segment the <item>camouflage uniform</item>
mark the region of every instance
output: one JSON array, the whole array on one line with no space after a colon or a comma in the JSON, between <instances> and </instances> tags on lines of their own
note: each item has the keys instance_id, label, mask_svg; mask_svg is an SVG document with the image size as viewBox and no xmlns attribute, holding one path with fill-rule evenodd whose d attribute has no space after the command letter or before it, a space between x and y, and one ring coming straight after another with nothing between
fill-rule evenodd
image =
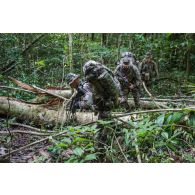
<instances>
[{"instance_id":1,"label":"camouflage uniform","mask_svg":"<svg viewBox=\"0 0 195 195\"><path fill-rule=\"evenodd\" d=\"M152 56L151 53L148 52L146 55L146 56L140 65L140 71L142 79L145 83L147 87L150 87L151 85L152 79L154 76L158 76L159 75L158 71L158 67L156 63L152 60Z\"/></svg>"},{"instance_id":2,"label":"camouflage uniform","mask_svg":"<svg viewBox=\"0 0 195 195\"><path fill-rule=\"evenodd\" d=\"M118 104L118 100L120 89L119 90L120 85L118 81L114 78L112 71L105 66L98 62L96 62L91 60L87 62L86 62L83 67L83 71L87 81L92 85L93 89L93 98L95 109L99 114L99 119L101 119L109 117L111 109Z\"/></svg>"},{"instance_id":3,"label":"camouflage uniform","mask_svg":"<svg viewBox=\"0 0 195 195\"><path fill-rule=\"evenodd\" d=\"M85 81L79 81L78 85L75 88L77 92L74 98L73 97L72 106L73 112L77 110L75 109L92 109L93 102L92 97L92 89L90 83L89 83ZM74 82L78 77L79 79L79 75L73 74L74 73L69 73L66 78L67 82L69 85Z\"/></svg>"},{"instance_id":4,"label":"camouflage uniform","mask_svg":"<svg viewBox=\"0 0 195 195\"><path fill-rule=\"evenodd\" d=\"M140 92L141 78L140 73L137 67L131 63L130 64L130 60L128 58L124 58L121 64L117 66L114 73L116 77L119 81L121 86L120 96L121 96L120 104L127 109L129 109L129 106L127 101L128 99L128 95L131 91L134 99L135 105L136 108L140 107ZM132 85L134 86L131 90L130 85ZM124 62L127 65L125 66L124 67Z\"/></svg>"}]
</instances>

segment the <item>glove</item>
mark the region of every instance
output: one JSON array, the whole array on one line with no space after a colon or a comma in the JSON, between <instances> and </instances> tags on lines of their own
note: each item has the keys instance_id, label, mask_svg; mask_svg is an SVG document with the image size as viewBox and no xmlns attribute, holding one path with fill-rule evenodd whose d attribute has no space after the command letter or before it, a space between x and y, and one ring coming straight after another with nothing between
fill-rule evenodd
<instances>
[{"instance_id":1,"label":"glove","mask_svg":"<svg viewBox=\"0 0 195 195\"><path fill-rule=\"evenodd\" d=\"M77 102L73 102L70 108L71 112L73 113L77 112L75 111L80 108L80 105L78 101Z\"/></svg>"},{"instance_id":2,"label":"glove","mask_svg":"<svg viewBox=\"0 0 195 195\"><path fill-rule=\"evenodd\" d=\"M135 86L132 84L130 84L129 87L130 89L134 89Z\"/></svg>"}]
</instances>

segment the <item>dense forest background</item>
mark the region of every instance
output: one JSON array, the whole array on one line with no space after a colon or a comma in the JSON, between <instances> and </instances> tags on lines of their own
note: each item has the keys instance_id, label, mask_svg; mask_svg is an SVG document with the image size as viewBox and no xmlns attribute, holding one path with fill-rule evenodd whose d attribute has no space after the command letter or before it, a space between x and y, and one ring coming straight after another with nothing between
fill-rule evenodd
<instances>
[{"instance_id":1,"label":"dense forest background","mask_svg":"<svg viewBox=\"0 0 195 195\"><path fill-rule=\"evenodd\" d=\"M80 34L76 33L66 34L41 34L37 33L19 34L9 33L11 34L0 34L0 135L0 162L6 157L7 162L195 162L195 114L194 109L195 99L195 34L163 33L164 34L128 33L90 33ZM134 53L137 61L141 62L149 50L152 54L154 61L158 64L160 77L155 78L151 89L141 99L143 106L141 110L133 110L127 114L127 121L115 121L111 117L110 121L96 121L87 125L83 123L73 124L66 109L62 100L50 95L34 91L25 91L25 84L29 84L28 89L33 85L45 89L50 86L65 86L65 75L72 72L83 75L82 68L84 63L90 59L100 61L112 70L116 69L121 53L126 51ZM106 143L100 147L98 137L100 133L106 131L107 138ZM56 119L55 126L45 125L44 119L46 111L51 120ZM62 110L62 115L67 117L65 122L59 123L58 118ZM123 109L112 110L112 114L125 114ZM80 119L85 118L83 115L90 116L94 113L80 112ZM13 82L10 76L22 82L22 83ZM36 117L43 121L39 122L35 122ZM89 120L94 117L85 117Z\"/></svg>"},{"instance_id":2,"label":"dense forest background","mask_svg":"<svg viewBox=\"0 0 195 195\"><path fill-rule=\"evenodd\" d=\"M130 51L134 53L137 60L141 61L147 51L151 51L154 59L159 66L161 75L170 76L170 74L175 77L193 79L195 68L195 34L176 34L172 33L160 34L131 34L125 33L121 34L117 33L109 33L105 34L100 33L74 34L30 34L0 34L0 75L1 81L5 76L10 75L28 83L32 83L46 86L51 85L59 85L64 79L64 75L71 71L82 74L82 67L83 63L90 59L96 60L102 62L114 71L115 66L120 57L120 53L124 51Z\"/></svg>"}]
</instances>

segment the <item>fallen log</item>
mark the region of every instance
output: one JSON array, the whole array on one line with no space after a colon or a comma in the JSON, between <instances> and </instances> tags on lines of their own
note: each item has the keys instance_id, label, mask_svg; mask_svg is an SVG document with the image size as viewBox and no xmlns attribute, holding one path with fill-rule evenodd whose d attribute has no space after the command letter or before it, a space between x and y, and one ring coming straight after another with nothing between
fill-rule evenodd
<instances>
[{"instance_id":1,"label":"fallen log","mask_svg":"<svg viewBox=\"0 0 195 195\"><path fill-rule=\"evenodd\" d=\"M36 105L28 103L25 103L21 101L17 100L13 98L4 97L0 97L0 115L6 115L16 117L17 119L31 121L38 125L50 125L63 124L64 122L68 122L69 118L69 117L66 110L61 110L62 106L58 108L60 109L58 110L52 110L47 108L40 105ZM97 120L97 116L94 115L94 113L88 112L77 112L74 117L74 121L80 124L87 123L92 121Z\"/></svg>"},{"instance_id":2,"label":"fallen log","mask_svg":"<svg viewBox=\"0 0 195 195\"><path fill-rule=\"evenodd\" d=\"M36 124L41 125L56 125L57 123L62 124L68 122L69 122L70 117L66 110L63 108L62 104L59 104L59 109L56 110L51 107L47 107L43 105L26 103L27 102L20 101L14 98L2 97L0 97L0 115L7 115L15 117L18 119L23 120L32 121ZM77 123L82 124L90 122L97 120L97 116L95 116L93 112L76 112L75 116L74 117L74 121ZM145 109L155 109L156 105L152 102L141 101L141 107ZM134 101L133 100L128 102L133 109L134 105Z\"/></svg>"}]
</instances>

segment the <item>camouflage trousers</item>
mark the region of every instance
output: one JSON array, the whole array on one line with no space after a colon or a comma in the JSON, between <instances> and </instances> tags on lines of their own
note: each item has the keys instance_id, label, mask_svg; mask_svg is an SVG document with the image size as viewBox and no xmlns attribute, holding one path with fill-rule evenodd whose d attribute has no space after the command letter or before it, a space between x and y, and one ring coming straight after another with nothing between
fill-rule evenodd
<instances>
[{"instance_id":1,"label":"camouflage trousers","mask_svg":"<svg viewBox=\"0 0 195 195\"><path fill-rule=\"evenodd\" d=\"M109 118L111 115L111 111L114 106L112 105L114 105L112 101L110 100L112 99L106 99L102 97L95 97L94 99L95 111L97 111L99 115L98 114L98 119L102 119Z\"/></svg>"},{"instance_id":2,"label":"camouflage trousers","mask_svg":"<svg viewBox=\"0 0 195 195\"><path fill-rule=\"evenodd\" d=\"M120 102L121 106L126 107L124 108L129 109L128 101L128 97L129 93L132 93L133 99L134 97L135 107L138 108L140 107L140 88L138 87L133 88L135 89L130 89L125 87L121 87L121 97Z\"/></svg>"}]
</instances>

